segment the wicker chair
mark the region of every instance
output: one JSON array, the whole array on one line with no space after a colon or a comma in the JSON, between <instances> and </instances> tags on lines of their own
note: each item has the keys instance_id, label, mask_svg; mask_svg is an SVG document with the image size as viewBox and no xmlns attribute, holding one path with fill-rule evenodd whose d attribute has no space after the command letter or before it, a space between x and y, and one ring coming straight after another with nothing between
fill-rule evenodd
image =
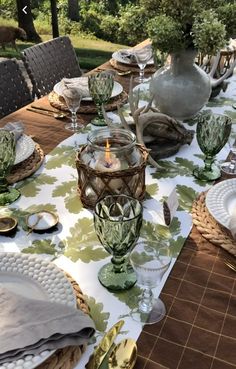
<instances>
[{"instance_id":1,"label":"wicker chair","mask_svg":"<svg viewBox=\"0 0 236 369\"><path fill-rule=\"evenodd\" d=\"M32 102L33 100L32 96L18 64L14 59L8 59L8 60L0 62L0 118L1 118Z\"/></svg>"},{"instance_id":2,"label":"wicker chair","mask_svg":"<svg viewBox=\"0 0 236 369\"><path fill-rule=\"evenodd\" d=\"M82 74L76 54L68 36L63 36L33 46L26 49L22 52L22 58L33 85L33 92L38 98L48 94L48 93L52 91L54 85L65 77L78 77Z\"/></svg>"}]
</instances>

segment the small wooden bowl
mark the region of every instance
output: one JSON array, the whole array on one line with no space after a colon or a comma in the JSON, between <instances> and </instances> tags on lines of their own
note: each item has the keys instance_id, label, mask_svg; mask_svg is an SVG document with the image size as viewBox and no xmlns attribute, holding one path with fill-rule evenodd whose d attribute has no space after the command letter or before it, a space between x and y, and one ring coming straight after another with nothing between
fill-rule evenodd
<instances>
[{"instance_id":1,"label":"small wooden bowl","mask_svg":"<svg viewBox=\"0 0 236 369\"><path fill-rule=\"evenodd\" d=\"M18 223L16 218L9 216L3 216L1 217L0 218L0 232L1 234L5 234L11 231L16 228L16 227Z\"/></svg>"}]
</instances>

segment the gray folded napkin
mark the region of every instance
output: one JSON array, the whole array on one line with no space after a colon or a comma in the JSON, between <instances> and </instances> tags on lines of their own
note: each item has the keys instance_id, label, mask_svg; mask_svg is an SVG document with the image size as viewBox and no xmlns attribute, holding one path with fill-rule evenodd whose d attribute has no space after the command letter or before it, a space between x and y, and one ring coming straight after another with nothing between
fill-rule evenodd
<instances>
[{"instance_id":1,"label":"gray folded napkin","mask_svg":"<svg viewBox=\"0 0 236 369\"><path fill-rule=\"evenodd\" d=\"M63 91L63 85L67 88L73 88L78 90L78 91L82 96L83 97L88 97L90 96L89 92L88 81L88 77L77 77L75 78L63 78L62 81L62 93Z\"/></svg>"},{"instance_id":2,"label":"gray folded napkin","mask_svg":"<svg viewBox=\"0 0 236 369\"><path fill-rule=\"evenodd\" d=\"M24 126L22 122L20 121L16 122L8 122L4 127L0 128L2 130L6 130L10 131L14 134L15 140L16 141L21 137L24 131Z\"/></svg>"},{"instance_id":3,"label":"gray folded napkin","mask_svg":"<svg viewBox=\"0 0 236 369\"><path fill-rule=\"evenodd\" d=\"M137 64L137 60L136 56L137 54L141 55L145 58L150 59L152 53L152 49L151 45L146 45L146 46L138 48L123 49L119 51L118 52L118 53L122 59L130 63L134 63Z\"/></svg>"},{"instance_id":4,"label":"gray folded napkin","mask_svg":"<svg viewBox=\"0 0 236 369\"><path fill-rule=\"evenodd\" d=\"M62 348L68 346L80 345L86 343L95 331L95 327L91 318L80 310L76 308L53 302L26 298L16 294L0 286L0 364L10 361L18 359L30 354L37 354L45 350L52 350Z\"/></svg>"}]
</instances>

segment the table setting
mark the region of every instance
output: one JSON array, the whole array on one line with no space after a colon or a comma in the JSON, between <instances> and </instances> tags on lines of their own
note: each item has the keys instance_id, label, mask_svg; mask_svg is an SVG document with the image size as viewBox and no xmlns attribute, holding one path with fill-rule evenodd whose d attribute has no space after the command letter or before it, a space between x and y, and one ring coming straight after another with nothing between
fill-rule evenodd
<instances>
[{"instance_id":1,"label":"table setting","mask_svg":"<svg viewBox=\"0 0 236 369\"><path fill-rule=\"evenodd\" d=\"M74 302L76 287L81 291L83 304L87 305L95 332L92 338L88 339L86 351L79 347L78 361L73 363L76 369L87 367L102 340L115 324L122 326L109 347L109 358L104 356L104 368L119 368L116 363L122 355L131 362L129 368L133 368L138 355L143 355L141 344L136 347L135 341L147 334L159 344L163 343L160 331L171 319L174 332L176 328L173 322L172 309L177 300L177 293L181 293L181 289L171 289L171 283L184 283L177 271L180 266L187 265L186 277L185 284L189 282L193 293L198 282L191 271L193 267L199 278L202 266L191 265L191 260L198 260L198 250L192 254L194 246L185 246L192 228L192 221L203 236L218 247L210 256L199 246L200 254L204 254L205 260L220 264L221 249L235 257L234 199L235 179L231 178L215 185L207 180L193 175L195 168L203 166L204 154L209 155L202 148L199 138L195 133L188 144L182 143L172 155L161 159L157 158L159 169L155 168L137 146L129 152L124 144L129 145L127 137L128 131L121 126L120 117L115 111L106 113L113 125L104 129L90 124L79 128L78 132L59 143L45 158L41 170L26 181L21 181L17 187L21 194L20 198L8 206L1 208L1 216L17 219L14 235L0 235L0 254L35 258L25 275L17 278L24 281L32 278L32 266L43 263L46 271L56 266L70 274L62 281L73 280ZM233 117L229 124L232 131L234 120L233 110L227 103L234 90L233 82L228 88L226 96L218 98L227 106L210 103L207 107L213 117L224 114ZM203 192L205 197L202 203L216 223L225 229L229 242L222 242L221 231L217 230L210 239L205 218L200 222L198 213L203 212L199 200ZM69 348L67 354L62 347L54 353L39 355L31 366L24 361L16 364L21 368L42 366L55 355L58 361L62 352L72 365L74 350ZM214 153L218 158L214 162L218 169L226 159L231 148L225 139ZM169 357L162 357L157 345L155 353L150 354L150 360L171 368L176 367ZM12 261L4 260L0 272L3 282L8 284ZM229 283L229 289L234 278L229 269L210 270L210 275L219 278L222 272ZM140 85L140 106L147 103L146 83ZM182 122L185 129L196 132L198 128L196 121ZM121 109L124 117L130 119L130 107L124 104ZM174 212L169 199L174 192L177 200ZM127 177L127 173L136 170L136 182ZM43 288L37 286L35 295L44 296ZM111 280L114 269L120 278L119 282ZM229 356L226 361L229 366L235 363L233 355ZM191 304L191 297L182 295L186 305ZM55 286L55 294L62 303L62 297ZM172 214L170 220L166 222L165 211ZM109 203L98 202L99 198L104 196ZM50 289L54 281L53 275L47 284ZM159 254L152 254L152 244ZM144 264L142 257L144 253L148 257ZM193 347L188 340L187 346L190 351ZM218 353L214 360L223 360ZM14 273L20 274L14 263ZM138 301L144 289L143 301ZM183 340L177 346L185 347ZM61 274L58 268L55 279ZM151 320L153 310L157 315ZM132 246L139 240L137 248ZM24 298L35 298L33 294ZM183 308L181 315L186 316ZM146 322L150 328L144 328ZM109 136L104 136L103 129ZM170 205L165 209L165 202ZM160 323L152 326L159 319ZM10 369L10 364L5 368Z\"/></svg>"}]
</instances>

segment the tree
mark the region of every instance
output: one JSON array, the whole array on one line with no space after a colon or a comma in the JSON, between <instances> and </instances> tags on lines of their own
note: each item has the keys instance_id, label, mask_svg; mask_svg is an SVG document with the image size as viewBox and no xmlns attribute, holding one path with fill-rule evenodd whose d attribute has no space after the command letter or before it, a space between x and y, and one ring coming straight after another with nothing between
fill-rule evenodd
<instances>
[{"instance_id":1,"label":"tree","mask_svg":"<svg viewBox=\"0 0 236 369\"><path fill-rule=\"evenodd\" d=\"M52 30L53 38L58 37L59 35L58 21L57 12L57 2L56 0L52 0L50 1L51 5L51 18Z\"/></svg>"},{"instance_id":2,"label":"tree","mask_svg":"<svg viewBox=\"0 0 236 369\"><path fill-rule=\"evenodd\" d=\"M32 41L40 42L42 41L40 37L36 31L34 26L32 14L31 9L31 4L30 0L16 0L17 6L18 17L18 21L19 27L23 28L25 31L27 35L27 40ZM25 13L23 10L25 7Z\"/></svg>"},{"instance_id":3,"label":"tree","mask_svg":"<svg viewBox=\"0 0 236 369\"><path fill-rule=\"evenodd\" d=\"M79 21L79 9L78 0L68 0L68 18L71 20L75 21Z\"/></svg>"}]
</instances>

